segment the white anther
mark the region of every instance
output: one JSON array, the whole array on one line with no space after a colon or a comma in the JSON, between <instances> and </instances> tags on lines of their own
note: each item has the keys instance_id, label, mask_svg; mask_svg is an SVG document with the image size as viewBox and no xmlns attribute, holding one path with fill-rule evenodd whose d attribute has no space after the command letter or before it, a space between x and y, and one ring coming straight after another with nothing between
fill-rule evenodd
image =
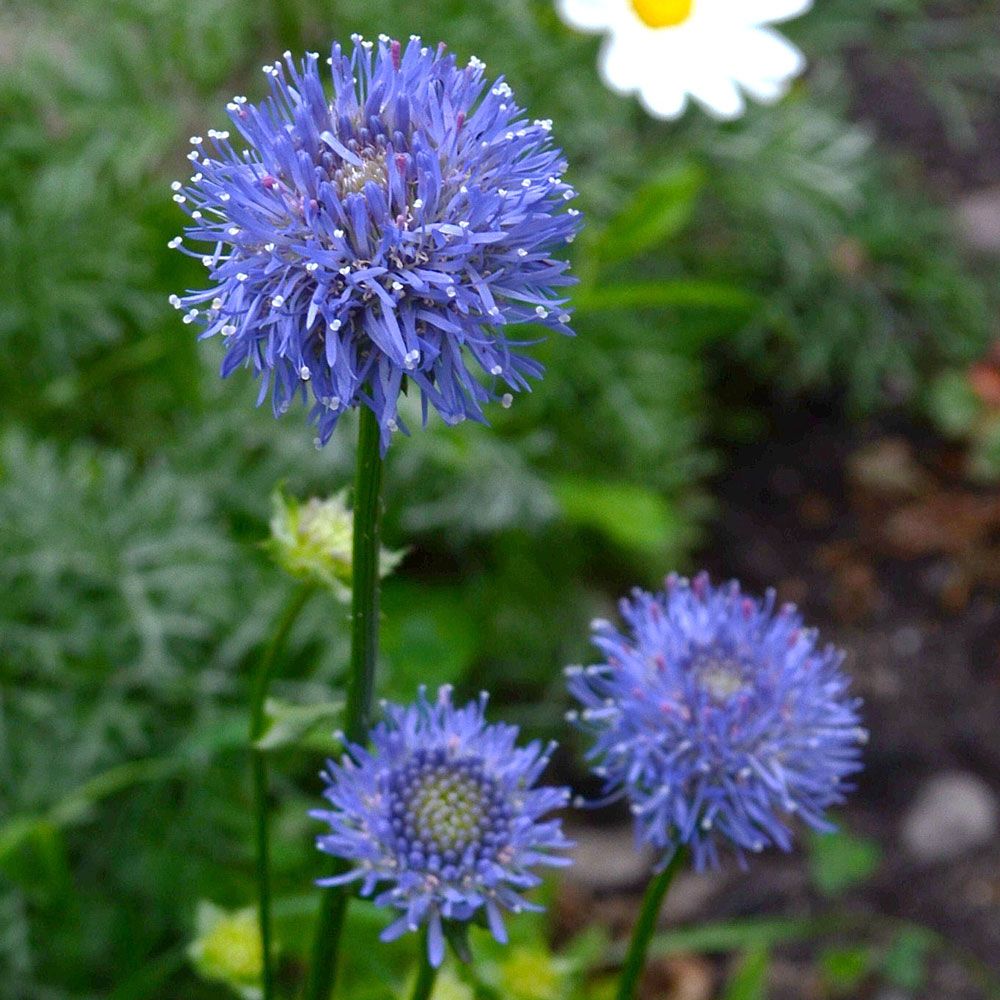
<instances>
[{"instance_id":1,"label":"white anther","mask_svg":"<svg viewBox=\"0 0 1000 1000\"><path fill-rule=\"evenodd\" d=\"M549 314L548 310L544 306L538 305L535 310L535 314L541 318L547 318Z\"/></svg>"},{"instance_id":2,"label":"white anther","mask_svg":"<svg viewBox=\"0 0 1000 1000\"><path fill-rule=\"evenodd\" d=\"M351 269L349 266L345 266L339 269L339 273L343 276L347 276L351 273Z\"/></svg>"},{"instance_id":3,"label":"white anther","mask_svg":"<svg viewBox=\"0 0 1000 1000\"><path fill-rule=\"evenodd\" d=\"M198 210L196 210L191 213L191 218L194 220L199 220L203 217L201 212Z\"/></svg>"},{"instance_id":4,"label":"white anther","mask_svg":"<svg viewBox=\"0 0 1000 1000\"><path fill-rule=\"evenodd\" d=\"M203 142L203 138L200 136L191 136L189 142L193 145L199 145Z\"/></svg>"},{"instance_id":5,"label":"white anther","mask_svg":"<svg viewBox=\"0 0 1000 1000\"><path fill-rule=\"evenodd\" d=\"M522 257L526 257L528 255L528 251L524 248L518 248L517 252L518 256Z\"/></svg>"},{"instance_id":6,"label":"white anther","mask_svg":"<svg viewBox=\"0 0 1000 1000\"><path fill-rule=\"evenodd\" d=\"M182 237L177 236L168 241L167 246L171 249L175 249L179 247L182 243Z\"/></svg>"},{"instance_id":7,"label":"white anther","mask_svg":"<svg viewBox=\"0 0 1000 1000\"><path fill-rule=\"evenodd\" d=\"M242 231L237 227L230 227L227 231L228 234L232 236L237 236Z\"/></svg>"},{"instance_id":8,"label":"white anther","mask_svg":"<svg viewBox=\"0 0 1000 1000\"><path fill-rule=\"evenodd\" d=\"M285 298L281 295L275 295L271 300L271 305L276 308L279 308L285 304Z\"/></svg>"},{"instance_id":9,"label":"white anther","mask_svg":"<svg viewBox=\"0 0 1000 1000\"><path fill-rule=\"evenodd\" d=\"M274 251L276 245L272 242L264 244L264 250L269 253Z\"/></svg>"},{"instance_id":10,"label":"white anther","mask_svg":"<svg viewBox=\"0 0 1000 1000\"><path fill-rule=\"evenodd\" d=\"M498 364L491 367L490 372L492 375L497 376L501 375L503 370L501 365Z\"/></svg>"},{"instance_id":11,"label":"white anther","mask_svg":"<svg viewBox=\"0 0 1000 1000\"><path fill-rule=\"evenodd\" d=\"M215 262L213 257L206 255L201 258L201 261L204 267L209 268L213 267Z\"/></svg>"},{"instance_id":12,"label":"white anther","mask_svg":"<svg viewBox=\"0 0 1000 1000\"><path fill-rule=\"evenodd\" d=\"M310 272L315 272L319 267L318 263L314 262L310 262L305 265L305 269Z\"/></svg>"},{"instance_id":13,"label":"white anther","mask_svg":"<svg viewBox=\"0 0 1000 1000\"><path fill-rule=\"evenodd\" d=\"M229 337L236 333L236 326L229 324L225 324L221 329L221 333L223 337Z\"/></svg>"},{"instance_id":14,"label":"white anther","mask_svg":"<svg viewBox=\"0 0 1000 1000\"><path fill-rule=\"evenodd\" d=\"M173 308L177 309L181 308L181 301L179 297L175 294L171 294L168 298L168 302Z\"/></svg>"},{"instance_id":15,"label":"white anther","mask_svg":"<svg viewBox=\"0 0 1000 1000\"><path fill-rule=\"evenodd\" d=\"M223 202L228 202L231 198L230 194L226 192L219 193L219 200Z\"/></svg>"},{"instance_id":16,"label":"white anther","mask_svg":"<svg viewBox=\"0 0 1000 1000\"><path fill-rule=\"evenodd\" d=\"M173 195L173 199L176 203L181 204L185 203L187 199L184 195L176 194Z\"/></svg>"},{"instance_id":17,"label":"white anther","mask_svg":"<svg viewBox=\"0 0 1000 1000\"><path fill-rule=\"evenodd\" d=\"M418 210L424 207L424 202L421 198L416 198L413 203L413 208Z\"/></svg>"},{"instance_id":18,"label":"white anther","mask_svg":"<svg viewBox=\"0 0 1000 1000\"><path fill-rule=\"evenodd\" d=\"M238 272L235 276L237 281L244 282L248 279L249 275L243 272Z\"/></svg>"},{"instance_id":19,"label":"white anther","mask_svg":"<svg viewBox=\"0 0 1000 1000\"><path fill-rule=\"evenodd\" d=\"M308 366L304 365L299 369L299 374L300 378L304 381L308 381L311 376L311 372Z\"/></svg>"},{"instance_id":20,"label":"white anther","mask_svg":"<svg viewBox=\"0 0 1000 1000\"><path fill-rule=\"evenodd\" d=\"M182 186L181 181L173 181L170 186L173 191L177 192L181 190Z\"/></svg>"},{"instance_id":21,"label":"white anther","mask_svg":"<svg viewBox=\"0 0 1000 1000\"><path fill-rule=\"evenodd\" d=\"M513 400L513 396L509 393L505 393L501 398L500 402L502 407L506 409L510 408L512 404Z\"/></svg>"}]
</instances>

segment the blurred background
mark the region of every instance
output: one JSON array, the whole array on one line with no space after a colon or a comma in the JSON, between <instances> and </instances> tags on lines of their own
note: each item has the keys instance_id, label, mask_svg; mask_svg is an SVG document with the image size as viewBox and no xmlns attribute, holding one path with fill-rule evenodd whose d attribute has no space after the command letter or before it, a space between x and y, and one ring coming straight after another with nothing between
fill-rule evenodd
<instances>
[{"instance_id":1,"label":"blurred background","mask_svg":"<svg viewBox=\"0 0 1000 1000\"><path fill-rule=\"evenodd\" d=\"M996 997L1000 972L1000 741L1000 346L1000 9L995 0L817 0L814 12L782 28L808 55L811 70L783 103L722 126L697 111L666 125L604 89L594 67L599 41L564 28L548 0L7 0L0 10L0 955L0 997L23 1000L253 996L251 794L245 742L248 675L292 586L263 551L275 483L297 496L327 495L349 484L354 434L348 425L319 453L300 411L274 422L242 374L220 384L218 344L197 345L166 296L203 282L201 267L165 247L183 224L168 188L186 169L187 136L225 125L224 104L233 94L264 95L260 66L284 50L321 49L353 32L424 35L505 75L532 116L552 117L589 225L575 245L577 336L542 346L548 377L488 428L439 425L394 444L388 463L386 543L409 554L384 591L382 694L409 700L420 682L494 691L494 714L563 741L558 776L588 791L576 739L564 731L561 666L588 660L587 625L633 585L656 586L667 571L702 568L800 603L808 619L846 649L872 734L867 770L835 836L809 839L793 858L765 857L753 872L682 878L668 912L671 926L712 919L707 932L667 931L645 987L648 999ZM571 819L581 858L542 919L524 918L507 953L475 941L485 961L475 981L445 978L441 1000L603 998L614 937L630 923L644 875L623 814L611 811ZM294 742L274 753L275 856L283 983L298 983L323 862L312 848L320 760L332 748L329 717L308 710L336 695L346 653L345 607L319 597L295 629L277 689ZM361 1000L398 996L413 951L366 946L382 917L362 905L353 914L349 996Z\"/></svg>"}]
</instances>

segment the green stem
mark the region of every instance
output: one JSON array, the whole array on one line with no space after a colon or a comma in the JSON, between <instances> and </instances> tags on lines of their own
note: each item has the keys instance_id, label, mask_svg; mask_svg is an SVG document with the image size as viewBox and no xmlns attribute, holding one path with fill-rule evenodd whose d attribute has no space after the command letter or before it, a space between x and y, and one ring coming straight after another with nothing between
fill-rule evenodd
<instances>
[{"instance_id":1,"label":"green stem","mask_svg":"<svg viewBox=\"0 0 1000 1000\"><path fill-rule=\"evenodd\" d=\"M352 572L351 655L347 691L344 733L348 741L361 744L366 742L370 721L378 646L379 610L381 491L383 465L380 453L380 434L377 418L367 407L361 407L360 412L355 485ZM307 1000L328 1000L336 982L339 945L348 899L348 888L338 887L324 891L312 949L311 971L306 993ZM345 870L343 863L338 862L333 873L338 874Z\"/></svg>"},{"instance_id":2,"label":"green stem","mask_svg":"<svg viewBox=\"0 0 1000 1000\"><path fill-rule=\"evenodd\" d=\"M686 861L687 851L679 846L667 867L651 881L646 891L627 954L619 983L617 1000L635 1000L648 949L655 930L659 913L667 893L677 873Z\"/></svg>"},{"instance_id":3,"label":"green stem","mask_svg":"<svg viewBox=\"0 0 1000 1000\"><path fill-rule=\"evenodd\" d=\"M253 766L255 830L256 875L258 896L258 915L262 952L263 1000L274 1000L274 970L272 948L268 808L267 802L268 784L266 754L255 747L255 743L263 734L265 717L264 708L270 684L277 670L278 656L293 626L315 589L314 585L304 584L297 590L287 605L258 665L251 696L251 717L249 733Z\"/></svg>"},{"instance_id":4,"label":"green stem","mask_svg":"<svg viewBox=\"0 0 1000 1000\"><path fill-rule=\"evenodd\" d=\"M430 1000L437 976L438 970L431 965L428 954L426 930L420 937L420 954L418 974L411 996L411 1000Z\"/></svg>"}]
</instances>

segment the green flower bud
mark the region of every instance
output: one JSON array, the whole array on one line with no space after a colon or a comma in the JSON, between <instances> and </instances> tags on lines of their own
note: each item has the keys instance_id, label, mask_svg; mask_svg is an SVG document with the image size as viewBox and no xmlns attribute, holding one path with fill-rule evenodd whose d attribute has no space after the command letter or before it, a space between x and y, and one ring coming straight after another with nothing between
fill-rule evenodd
<instances>
[{"instance_id":1,"label":"green flower bud","mask_svg":"<svg viewBox=\"0 0 1000 1000\"><path fill-rule=\"evenodd\" d=\"M207 901L201 901L198 906L196 920L197 936L188 949L188 955L197 972L206 979L225 983L246 1000L257 1000L262 995L260 986L263 967L263 957L256 911L253 907L230 912Z\"/></svg>"},{"instance_id":2,"label":"green flower bud","mask_svg":"<svg viewBox=\"0 0 1000 1000\"><path fill-rule=\"evenodd\" d=\"M564 994L566 964L553 956L547 951L520 946L512 949L499 966L499 989L505 997L527 1000L556 1000Z\"/></svg>"},{"instance_id":3,"label":"green flower bud","mask_svg":"<svg viewBox=\"0 0 1000 1000\"><path fill-rule=\"evenodd\" d=\"M340 600L350 600L352 575L353 513L346 505L346 490L324 499L314 497L302 502L293 497L286 497L279 488L273 495L273 513L271 521L271 537L267 545L277 562L295 578L330 588ZM404 553L382 549L380 555L380 572L384 577L398 565Z\"/></svg>"}]
</instances>

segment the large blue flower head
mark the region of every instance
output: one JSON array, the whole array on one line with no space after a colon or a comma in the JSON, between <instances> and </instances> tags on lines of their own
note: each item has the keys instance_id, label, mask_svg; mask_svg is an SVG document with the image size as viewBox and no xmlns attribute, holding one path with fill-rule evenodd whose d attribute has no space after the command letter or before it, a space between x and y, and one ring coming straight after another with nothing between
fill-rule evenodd
<instances>
[{"instance_id":1,"label":"large blue flower head","mask_svg":"<svg viewBox=\"0 0 1000 1000\"><path fill-rule=\"evenodd\" d=\"M570 860L556 852L572 846L563 836L559 820L543 818L568 802L566 788L534 787L554 748L534 742L522 748L516 747L517 727L485 723L486 695L460 708L453 706L450 687L442 687L433 702L422 691L412 706L385 705L385 720L371 732L371 750L350 744L341 763L327 762L325 796L334 808L310 814L329 823L332 831L317 838L318 849L352 863L346 875L320 880L319 885L330 886L359 882L362 896L376 893L375 902L402 912L381 935L387 941L427 924L429 957L436 967L444 957L444 921L463 922L483 916L497 941L506 941L502 910L539 909L520 895L541 882L532 869L539 865L565 866Z\"/></svg>"},{"instance_id":2,"label":"large blue flower head","mask_svg":"<svg viewBox=\"0 0 1000 1000\"><path fill-rule=\"evenodd\" d=\"M220 334L227 342L222 375L248 365L261 379L260 402L270 393L275 416L285 412L297 395L312 404L310 415L324 444L344 411L364 404L379 418L384 452L395 429L406 430L397 411L398 397L412 383L421 393L424 420L432 405L448 423L484 418L482 404L499 398L506 406L543 368L520 350L530 341L508 339L505 326L528 322L569 334L570 313L556 289L570 283L566 263L552 256L575 236L578 212L567 204L576 194L561 178L567 164L550 140L550 121L527 119L503 79L488 85L478 59L461 66L440 46L430 49L414 36L405 47L385 36L376 44L354 36L350 54L334 43L328 60L333 97L323 87L318 53L264 67L272 94L256 107L240 96L228 105L229 116L247 148L232 145L227 130L192 137L194 174L187 186L174 182L175 199L191 218L185 251L203 260L212 287L170 300L210 336Z\"/></svg>"},{"instance_id":3,"label":"large blue flower head","mask_svg":"<svg viewBox=\"0 0 1000 1000\"><path fill-rule=\"evenodd\" d=\"M696 868L718 867L722 848L729 848L744 866L747 854L773 844L787 851L792 845L791 820L796 816L814 829L830 829L823 812L844 799L851 775L860 769L860 748L866 737L859 718L860 701L848 695L849 679L841 669L843 654L830 646L819 647L816 631L805 628L793 605L776 608L773 590L762 601L743 595L737 582L716 588L704 573L693 580L669 576L665 591L654 595L638 590L620 604L627 628L623 633L605 621L594 622L594 641L605 660L596 666L567 668L569 689L584 707L570 716L597 737L589 753L610 797L625 796L635 817L637 839L671 855L682 844L690 848Z\"/></svg>"}]
</instances>

